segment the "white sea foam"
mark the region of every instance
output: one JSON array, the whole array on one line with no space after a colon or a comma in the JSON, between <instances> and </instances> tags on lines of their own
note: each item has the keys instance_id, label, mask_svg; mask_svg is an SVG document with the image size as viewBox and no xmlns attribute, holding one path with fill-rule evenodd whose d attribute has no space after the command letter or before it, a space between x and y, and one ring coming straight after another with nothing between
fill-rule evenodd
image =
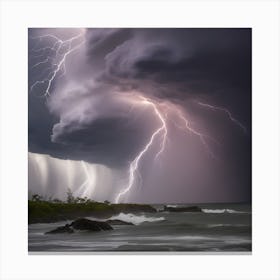
<instances>
[{"instance_id":1,"label":"white sea foam","mask_svg":"<svg viewBox=\"0 0 280 280\"><path fill-rule=\"evenodd\" d=\"M233 214L248 213L248 212L239 211L231 209L203 209L201 210L205 213L229 213Z\"/></svg>"},{"instance_id":2,"label":"white sea foam","mask_svg":"<svg viewBox=\"0 0 280 280\"><path fill-rule=\"evenodd\" d=\"M246 213L248 212L239 211L230 209L226 209L226 212L231 213Z\"/></svg>"},{"instance_id":3,"label":"white sea foam","mask_svg":"<svg viewBox=\"0 0 280 280\"><path fill-rule=\"evenodd\" d=\"M165 218L163 217L147 217L144 215L135 215L130 213L128 214L124 213L120 213L120 214L114 216L110 218L111 220L116 219L121 220L125 222L130 222L136 225L138 225L144 222L156 222L165 220Z\"/></svg>"},{"instance_id":4,"label":"white sea foam","mask_svg":"<svg viewBox=\"0 0 280 280\"><path fill-rule=\"evenodd\" d=\"M171 207L175 208L179 206L177 205L167 205L167 207Z\"/></svg>"}]
</instances>

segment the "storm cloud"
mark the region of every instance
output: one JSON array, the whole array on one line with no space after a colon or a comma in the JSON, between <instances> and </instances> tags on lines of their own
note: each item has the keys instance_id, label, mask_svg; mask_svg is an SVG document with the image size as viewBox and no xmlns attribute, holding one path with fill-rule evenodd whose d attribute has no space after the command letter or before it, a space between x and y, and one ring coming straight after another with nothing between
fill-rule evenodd
<instances>
[{"instance_id":1,"label":"storm cloud","mask_svg":"<svg viewBox=\"0 0 280 280\"><path fill-rule=\"evenodd\" d=\"M45 50L44 57L36 57L38 49L56 44L54 38L45 38L38 41L38 36L51 33L64 40L80 32L78 29L29 29L29 151L62 159L81 160L91 163L99 163L114 169L126 168L149 140L154 130L158 127L159 123L151 109L138 107L124 99L132 93L140 93L160 104L166 102L180 106L188 116L197 129L204 132L218 142L209 141L209 145L218 158L215 162L207 153L200 140L193 135L185 136L174 130L172 135L176 140L169 139L166 162L170 161L171 166L178 165L181 173L182 166L189 169L178 184L182 189L183 181L189 180L193 187L202 190L203 181L197 179L202 172L210 185L216 184L217 191L223 185L228 184L227 191L217 196L220 201L232 190L234 200L250 200L251 190L251 28L186 28L170 29L166 28L134 29L84 29L84 37L73 43L82 45L73 54L69 55L65 64L66 73L52 82L50 96L42 99L42 94L46 88L46 83L39 84L31 89L35 82L45 78L57 54L50 48ZM205 102L230 111L236 119L246 126L247 133L243 133L228 117L224 110L212 110L199 106L197 102ZM50 61L36 67L37 63L48 57ZM181 150L182 159L176 158L177 149ZM152 152L144 161L152 160ZM175 119L168 125L173 125L179 120ZM143 174L148 174L145 170L145 166L143 162ZM177 171L173 171L174 177L178 177ZM157 140L156 145L161 145ZM231 188L237 188L236 192Z\"/></svg>"}]
</instances>

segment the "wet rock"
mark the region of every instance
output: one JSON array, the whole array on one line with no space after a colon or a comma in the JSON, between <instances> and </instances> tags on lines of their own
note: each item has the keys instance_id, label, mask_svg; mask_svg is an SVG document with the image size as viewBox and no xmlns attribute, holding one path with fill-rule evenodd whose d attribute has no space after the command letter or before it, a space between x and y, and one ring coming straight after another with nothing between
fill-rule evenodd
<instances>
[{"instance_id":1,"label":"wet rock","mask_svg":"<svg viewBox=\"0 0 280 280\"><path fill-rule=\"evenodd\" d=\"M81 218L74 221L70 224L71 227L77 230L82 230L95 231L110 230L114 229L110 226L110 224L106 222L96 221L91 220L83 218Z\"/></svg>"},{"instance_id":2,"label":"wet rock","mask_svg":"<svg viewBox=\"0 0 280 280\"><path fill-rule=\"evenodd\" d=\"M130 222L127 222L117 219L110 220L112 219L105 221L111 225L134 225L134 224Z\"/></svg>"},{"instance_id":3,"label":"wet rock","mask_svg":"<svg viewBox=\"0 0 280 280\"><path fill-rule=\"evenodd\" d=\"M68 233L74 233L74 230L79 230L94 231L94 232L98 231L111 230L113 229L110 225L109 223L105 222L96 221L83 218L81 218L74 221L69 225L70 224L67 224L64 226L59 227L55 229L45 233L45 234L49 234Z\"/></svg>"},{"instance_id":4,"label":"wet rock","mask_svg":"<svg viewBox=\"0 0 280 280\"><path fill-rule=\"evenodd\" d=\"M46 234L51 234L66 233L74 233L74 231L70 226L69 224L64 225L66 226L62 226L50 231L45 233Z\"/></svg>"}]
</instances>

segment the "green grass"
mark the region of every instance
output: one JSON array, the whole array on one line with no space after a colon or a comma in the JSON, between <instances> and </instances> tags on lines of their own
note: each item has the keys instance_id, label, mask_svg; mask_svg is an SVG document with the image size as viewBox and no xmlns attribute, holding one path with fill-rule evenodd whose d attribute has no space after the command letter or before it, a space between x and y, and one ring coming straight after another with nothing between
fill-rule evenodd
<instances>
[{"instance_id":1,"label":"green grass","mask_svg":"<svg viewBox=\"0 0 280 280\"><path fill-rule=\"evenodd\" d=\"M70 203L64 202L42 201L44 200L37 201L29 200L28 203L28 223L49 222L53 222L62 220L75 219L79 217L92 216L103 218L107 218L111 216L122 212L125 213L150 212L155 212L155 209L149 205L137 204L108 204L99 202L89 201L81 203L74 202Z\"/></svg>"}]
</instances>

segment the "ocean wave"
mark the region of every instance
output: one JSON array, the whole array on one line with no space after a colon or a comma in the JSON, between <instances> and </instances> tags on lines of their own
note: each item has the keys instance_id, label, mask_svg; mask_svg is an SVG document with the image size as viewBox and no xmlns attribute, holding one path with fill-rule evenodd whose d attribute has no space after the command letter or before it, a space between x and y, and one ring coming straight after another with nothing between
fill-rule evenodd
<instances>
[{"instance_id":1,"label":"ocean wave","mask_svg":"<svg viewBox=\"0 0 280 280\"><path fill-rule=\"evenodd\" d=\"M207 227L209 228L213 228L228 227L247 227L250 225L242 224L208 224Z\"/></svg>"},{"instance_id":2,"label":"ocean wave","mask_svg":"<svg viewBox=\"0 0 280 280\"><path fill-rule=\"evenodd\" d=\"M128 214L124 213L120 213L120 214L114 216L109 219L113 220L116 219L121 220L125 222L130 222L136 225L138 225L145 222L156 222L165 220L165 218L163 217L148 217L144 215L136 215L129 213Z\"/></svg>"},{"instance_id":3,"label":"ocean wave","mask_svg":"<svg viewBox=\"0 0 280 280\"><path fill-rule=\"evenodd\" d=\"M205 213L224 213L237 214L248 213L250 212L236 211L238 210L228 209L203 209L201 210Z\"/></svg>"}]
</instances>

